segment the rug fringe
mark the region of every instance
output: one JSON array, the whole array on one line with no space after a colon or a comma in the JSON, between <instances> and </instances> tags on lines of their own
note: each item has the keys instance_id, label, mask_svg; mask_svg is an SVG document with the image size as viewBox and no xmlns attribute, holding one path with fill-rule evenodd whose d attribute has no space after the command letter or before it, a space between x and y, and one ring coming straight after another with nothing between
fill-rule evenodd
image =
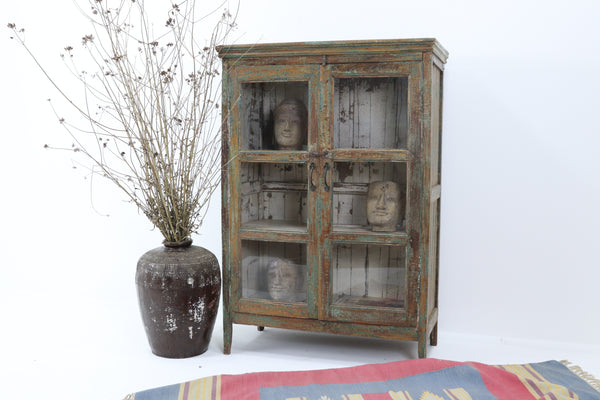
<instances>
[{"instance_id":1,"label":"rug fringe","mask_svg":"<svg viewBox=\"0 0 600 400\"><path fill-rule=\"evenodd\" d=\"M126 396L123 400L134 400L135 398L135 394L130 394Z\"/></svg>"},{"instance_id":2,"label":"rug fringe","mask_svg":"<svg viewBox=\"0 0 600 400\"><path fill-rule=\"evenodd\" d=\"M591 374L583 370L580 366L574 365L568 360L561 360L560 362L564 365L568 367L571 371L599 392L600 392L600 380Z\"/></svg>"}]
</instances>

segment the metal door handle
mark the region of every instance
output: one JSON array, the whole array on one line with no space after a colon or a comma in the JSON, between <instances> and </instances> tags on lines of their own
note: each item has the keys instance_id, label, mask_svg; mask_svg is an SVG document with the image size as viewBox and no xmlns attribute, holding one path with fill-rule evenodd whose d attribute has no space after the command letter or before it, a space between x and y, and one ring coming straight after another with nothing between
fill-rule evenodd
<instances>
[{"instance_id":1,"label":"metal door handle","mask_svg":"<svg viewBox=\"0 0 600 400\"><path fill-rule=\"evenodd\" d=\"M315 167L315 162L311 163L309 169L310 169L310 173L309 182L310 190L313 191L317 188L316 187L313 182L313 174Z\"/></svg>"}]
</instances>

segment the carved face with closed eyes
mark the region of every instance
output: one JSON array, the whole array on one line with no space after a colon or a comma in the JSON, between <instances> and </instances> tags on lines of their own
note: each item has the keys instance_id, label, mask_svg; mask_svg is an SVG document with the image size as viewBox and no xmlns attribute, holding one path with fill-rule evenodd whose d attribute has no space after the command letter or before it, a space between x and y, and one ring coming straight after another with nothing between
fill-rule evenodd
<instances>
[{"instance_id":1,"label":"carved face with closed eyes","mask_svg":"<svg viewBox=\"0 0 600 400\"><path fill-rule=\"evenodd\" d=\"M274 118L274 134L278 149L283 150L300 150L307 134L307 112L303 103L297 100L287 99L282 102L273 112Z\"/></svg>"},{"instance_id":2,"label":"carved face with closed eyes","mask_svg":"<svg viewBox=\"0 0 600 400\"><path fill-rule=\"evenodd\" d=\"M392 232L396 230L396 226L398 222L400 209L400 190L399 185L395 182L387 181L370 182L367 197L367 219L373 231L379 231Z\"/></svg>"},{"instance_id":3,"label":"carved face with closed eyes","mask_svg":"<svg viewBox=\"0 0 600 400\"><path fill-rule=\"evenodd\" d=\"M289 260L281 258L272 261L268 264L267 271L267 284L269 296L274 300L279 301L295 301L300 283L301 275L300 275L298 266L293 263Z\"/></svg>"}]
</instances>

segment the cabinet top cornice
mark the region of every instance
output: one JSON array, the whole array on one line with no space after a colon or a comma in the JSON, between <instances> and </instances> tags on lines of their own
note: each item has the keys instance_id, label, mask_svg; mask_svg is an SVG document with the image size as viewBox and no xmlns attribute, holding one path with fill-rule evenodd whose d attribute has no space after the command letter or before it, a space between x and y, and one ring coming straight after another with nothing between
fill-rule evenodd
<instances>
[{"instance_id":1,"label":"cabinet top cornice","mask_svg":"<svg viewBox=\"0 0 600 400\"><path fill-rule=\"evenodd\" d=\"M413 52L431 52L445 64L449 54L435 38L426 38L424 39L396 39L374 40L342 41L302 42L274 43L219 46L217 49L220 57L224 59L238 59L262 57L318 56L349 55L368 55L386 53L399 54Z\"/></svg>"}]
</instances>

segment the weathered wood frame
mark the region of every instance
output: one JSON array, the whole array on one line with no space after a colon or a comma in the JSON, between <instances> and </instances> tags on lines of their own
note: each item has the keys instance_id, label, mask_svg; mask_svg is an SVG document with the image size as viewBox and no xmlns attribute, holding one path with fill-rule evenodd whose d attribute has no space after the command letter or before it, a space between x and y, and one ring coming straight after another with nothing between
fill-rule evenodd
<instances>
[{"instance_id":1,"label":"weathered wood frame","mask_svg":"<svg viewBox=\"0 0 600 400\"><path fill-rule=\"evenodd\" d=\"M418 357L425 357L428 342L437 345L439 246L439 221L441 186L441 138L443 71L447 53L435 39L400 40L242 45L220 47L219 53L223 60L223 176L222 183L224 343L224 353L231 353L232 323L418 341ZM400 77L407 81L408 142L406 149L372 148L335 148L333 144L334 118L334 80L352 78L381 78ZM331 167L341 162L382 163L405 163L407 167L406 190L406 225L404 230L390 233L372 232L365 229L346 229L332 224L331 206L333 191L327 187L332 178ZM243 84L265 82L299 82L308 84L308 142L306 151L276 151L260 149L248 150L241 145L241 90ZM338 244L352 244L386 246L404 246L406 250L406 299L403 307L365 307L359 304L335 304L332 291L332 249ZM288 163L304 166L316 183L316 189L307 191L307 223L305 228L242 223L240 205L241 192L240 169L244 163ZM243 240L299 243L306 246L307 302L293 303L280 303L242 297L241 244Z\"/></svg>"}]
</instances>

